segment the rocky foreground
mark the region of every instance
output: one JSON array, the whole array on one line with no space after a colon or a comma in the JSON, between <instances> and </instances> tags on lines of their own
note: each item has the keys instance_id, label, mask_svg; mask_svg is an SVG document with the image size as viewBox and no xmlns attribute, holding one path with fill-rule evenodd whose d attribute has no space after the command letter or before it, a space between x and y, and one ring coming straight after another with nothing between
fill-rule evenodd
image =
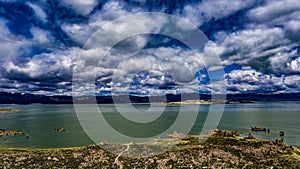
<instances>
[{"instance_id":1,"label":"rocky foreground","mask_svg":"<svg viewBox=\"0 0 300 169\"><path fill-rule=\"evenodd\" d=\"M189 136L181 139L157 140L152 143L142 144L136 144L132 143L121 145L104 144L77 148L65 149L31 150L4 149L0 150L0 168L300 168L300 151L294 147L282 144L280 141L265 141L253 139L247 139L236 137L233 132L216 130L213 135L203 141L196 136ZM155 154L168 145L170 149L159 154Z\"/></svg>"}]
</instances>

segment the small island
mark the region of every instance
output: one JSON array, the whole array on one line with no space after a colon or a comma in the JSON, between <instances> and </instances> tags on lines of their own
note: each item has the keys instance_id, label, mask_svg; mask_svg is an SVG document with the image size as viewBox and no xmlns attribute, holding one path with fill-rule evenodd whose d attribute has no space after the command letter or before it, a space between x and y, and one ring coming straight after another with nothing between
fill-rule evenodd
<instances>
[{"instance_id":1,"label":"small island","mask_svg":"<svg viewBox=\"0 0 300 169\"><path fill-rule=\"evenodd\" d=\"M0 109L0 113L14 112L19 112L21 110L17 109Z\"/></svg>"},{"instance_id":2,"label":"small island","mask_svg":"<svg viewBox=\"0 0 300 169\"><path fill-rule=\"evenodd\" d=\"M14 130L8 129L10 130L4 129L0 129L0 137L4 136L15 135L25 134L25 132L23 129L22 131Z\"/></svg>"},{"instance_id":3,"label":"small island","mask_svg":"<svg viewBox=\"0 0 300 169\"><path fill-rule=\"evenodd\" d=\"M186 101L171 102L167 102L168 105L195 105L200 104L198 105L203 104L232 104L249 103L254 103L253 101L243 100L238 100L234 101L228 100L221 101L207 100L184 100Z\"/></svg>"}]
</instances>

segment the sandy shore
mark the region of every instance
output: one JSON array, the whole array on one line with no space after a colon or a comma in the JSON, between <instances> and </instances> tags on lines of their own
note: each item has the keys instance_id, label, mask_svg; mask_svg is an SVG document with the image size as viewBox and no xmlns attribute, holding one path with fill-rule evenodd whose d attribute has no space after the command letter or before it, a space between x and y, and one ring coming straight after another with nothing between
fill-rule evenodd
<instances>
[{"instance_id":1,"label":"sandy shore","mask_svg":"<svg viewBox=\"0 0 300 169\"><path fill-rule=\"evenodd\" d=\"M17 109L0 109L0 113L14 112L19 112L21 110Z\"/></svg>"}]
</instances>

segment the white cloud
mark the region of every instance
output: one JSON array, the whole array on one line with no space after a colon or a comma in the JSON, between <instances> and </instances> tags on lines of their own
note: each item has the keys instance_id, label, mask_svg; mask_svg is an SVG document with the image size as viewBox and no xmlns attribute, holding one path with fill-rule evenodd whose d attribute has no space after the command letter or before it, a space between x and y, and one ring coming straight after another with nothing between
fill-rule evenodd
<instances>
[{"instance_id":1,"label":"white cloud","mask_svg":"<svg viewBox=\"0 0 300 169\"><path fill-rule=\"evenodd\" d=\"M128 57L128 59L120 60L114 63L119 63L117 69L122 71L120 75L121 76L145 70L148 71L156 71L160 75L168 74L172 76L176 81L181 82L189 82L193 80L197 71L203 67L202 59L200 54L196 54L192 51L184 51L178 48L171 48L159 47L161 48L143 50L138 52Z\"/></svg>"},{"instance_id":2,"label":"white cloud","mask_svg":"<svg viewBox=\"0 0 300 169\"><path fill-rule=\"evenodd\" d=\"M79 73L75 77L81 81L86 81L92 79L96 73L99 81L108 81L115 77L118 82L131 81L123 77L126 75L134 73L143 70L156 71L156 73L163 75L163 72L173 74L176 80L184 82L190 81L194 79L195 72L199 70L199 65L201 58L188 52L182 52L181 49L171 48L167 48L151 49L147 52L134 56L131 52L138 51L144 47L147 42L147 36L134 36L125 40L127 35L133 35L140 30L144 32L159 32L167 21L164 17L147 17L147 18L138 15L130 18L124 22L118 21L105 25L105 24L118 17L131 14L131 12L125 11L120 3L112 1L108 3L104 6L102 11L93 15L92 19L90 19L88 25L80 25L76 24L70 25L63 25L63 29L74 39L80 43L84 43L83 39L87 39L91 34L92 30L103 29L106 31L100 31L93 35L85 46L86 50L82 50L77 62L75 70ZM112 43L119 40L124 40L121 44L122 48L113 49L103 58L99 58L108 52ZM160 84L159 81L151 80L154 84L154 81ZM102 29L98 27L103 26Z\"/></svg>"},{"instance_id":3,"label":"white cloud","mask_svg":"<svg viewBox=\"0 0 300 169\"><path fill-rule=\"evenodd\" d=\"M299 33L300 31L300 17L299 20L292 20L288 21L288 22L285 26L285 31L287 38L288 38L294 41L299 41L300 39ZM300 13L299 14L300 16Z\"/></svg>"},{"instance_id":4,"label":"white cloud","mask_svg":"<svg viewBox=\"0 0 300 169\"><path fill-rule=\"evenodd\" d=\"M204 51L204 55L205 59L203 59L204 63L206 67L211 67L211 66L216 67L220 66L220 63L215 59L219 59L226 50L226 47L216 44L215 42L209 41L205 46ZM209 68L211 69L213 68Z\"/></svg>"},{"instance_id":5,"label":"white cloud","mask_svg":"<svg viewBox=\"0 0 300 169\"><path fill-rule=\"evenodd\" d=\"M282 76L278 77L274 75L267 75L259 72L253 69L246 69L244 70L235 70L225 75L227 82L229 93L232 92L236 93L245 92L252 92L259 93L272 92L276 93L291 92L299 92L300 90L300 80L299 76L295 75L287 76Z\"/></svg>"},{"instance_id":6,"label":"white cloud","mask_svg":"<svg viewBox=\"0 0 300 169\"><path fill-rule=\"evenodd\" d=\"M7 61L12 59L13 57L17 56L23 52L25 51L21 51L20 52L20 48L24 48L24 50L32 43L29 40L22 36L16 36L10 33L10 32L6 25L6 21L0 18L0 31L1 29L0 36L0 43L1 43L0 47L1 55L0 60L3 66L4 65L5 65Z\"/></svg>"},{"instance_id":7,"label":"white cloud","mask_svg":"<svg viewBox=\"0 0 300 169\"><path fill-rule=\"evenodd\" d=\"M299 92L300 90L300 76L294 75L286 77L284 79L286 85L290 88L291 88L290 90L294 89L296 89L294 90Z\"/></svg>"},{"instance_id":8,"label":"white cloud","mask_svg":"<svg viewBox=\"0 0 300 169\"><path fill-rule=\"evenodd\" d=\"M77 87L78 91L81 88L85 88L86 82L91 82L96 78L98 82L103 82L107 84L108 82L112 81L111 86L114 90L119 89L118 93L131 90L136 93L142 91L151 94L152 91L157 94L163 92L168 92L164 89L152 89L149 85L157 86L161 85L177 83L184 86L185 90L193 89L195 93L198 89L198 85L194 88L189 87L195 80L195 73L204 66L202 62L203 58L201 54L196 54L192 51L186 51L179 48L161 47L159 48L141 50L135 53L130 54L128 53L124 54L120 53L110 54L98 61L97 58L94 54L101 52L99 48L81 51L81 54L75 63L76 67L75 66L76 71L75 78L76 82L83 86ZM137 88L128 88L133 82L134 76L135 76L142 72L147 72L148 75L142 78L137 79L140 85L133 85ZM86 94L87 91L80 90L76 93ZM103 90L107 91L107 88L100 88L99 91ZM183 85L188 84L187 87Z\"/></svg>"},{"instance_id":9,"label":"white cloud","mask_svg":"<svg viewBox=\"0 0 300 169\"><path fill-rule=\"evenodd\" d=\"M199 26L203 24L203 23L212 19L218 19L223 18L240 10L251 6L254 4L254 1L248 0L236 0L232 1L222 0L204 0L196 4L190 4L185 6L183 10L183 14L184 15L180 16L186 19L192 23Z\"/></svg>"},{"instance_id":10,"label":"white cloud","mask_svg":"<svg viewBox=\"0 0 300 169\"><path fill-rule=\"evenodd\" d=\"M266 4L262 6L260 6L249 11L248 16L251 20L260 22L264 22L277 19L283 16L288 15L299 10L300 10L300 1L296 0L268 0L270 1L266 1Z\"/></svg>"},{"instance_id":11,"label":"white cloud","mask_svg":"<svg viewBox=\"0 0 300 169\"><path fill-rule=\"evenodd\" d=\"M135 13L139 10L134 11L130 11L123 9L125 8L125 4L120 1L108 1L103 7L100 13L101 13L101 17L105 20L109 20L111 21L127 15L131 13L131 12L135 12ZM94 19L98 19L94 17L98 16L97 15L93 16L93 18Z\"/></svg>"},{"instance_id":12,"label":"white cloud","mask_svg":"<svg viewBox=\"0 0 300 169\"><path fill-rule=\"evenodd\" d=\"M56 53L44 53L37 55L33 56L31 60L25 64L21 66L16 64L12 62L8 62L5 66L6 66L6 70L9 72L21 73L26 75L30 78L34 78L53 77L51 78L60 77L66 77L71 76L73 62L74 62L78 49L74 48L76 49L70 49L72 50L62 52L56 51Z\"/></svg>"},{"instance_id":13,"label":"white cloud","mask_svg":"<svg viewBox=\"0 0 300 169\"><path fill-rule=\"evenodd\" d=\"M94 28L87 24L72 24L64 23L66 24L62 24L61 27L64 31L65 32L70 36L72 40L81 45L83 45L85 43L95 30Z\"/></svg>"},{"instance_id":14,"label":"white cloud","mask_svg":"<svg viewBox=\"0 0 300 169\"><path fill-rule=\"evenodd\" d=\"M275 55L269 58L269 60L272 66L273 71L277 74L281 74L300 73L299 66L299 60L298 58L294 59L291 58L295 58L293 57L298 56L297 51L298 50L293 50L289 52L279 52Z\"/></svg>"},{"instance_id":15,"label":"white cloud","mask_svg":"<svg viewBox=\"0 0 300 169\"><path fill-rule=\"evenodd\" d=\"M297 58L288 63L287 64L288 68L290 68L293 72L298 73L300 73L300 57Z\"/></svg>"},{"instance_id":16,"label":"white cloud","mask_svg":"<svg viewBox=\"0 0 300 169\"><path fill-rule=\"evenodd\" d=\"M103 26L121 17L122 17L142 11L139 8L133 9L130 11L124 10L124 6L121 2L115 1L110 1L103 5L102 10L97 12L90 17L88 23L80 24L72 24L66 23L61 26L62 28L73 40L82 45L91 37L93 33L100 29ZM145 21L143 20L135 20L133 21L128 21L136 26L127 27L131 25L127 23L117 23L120 25L111 25L111 27L106 30L112 29L109 34L107 34L103 41L105 41L109 38L111 39L113 36L118 35L125 34L129 31L133 32L137 29L143 29L148 30L148 28L156 27L156 25L160 26L159 21L155 25L152 20Z\"/></svg>"},{"instance_id":17,"label":"white cloud","mask_svg":"<svg viewBox=\"0 0 300 169\"><path fill-rule=\"evenodd\" d=\"M273 28L269 29L261 29L247 30L243 30L243 31L231 34L220 45L226 48L226 52L225 54L229 56L228 58L233 60L237 59L235 60L251 59L263 56L263 52L274 46L279 46L283 44L287 43L284 39L284 35L282 30L279 28Z\"/></svg>"},{"instance_id":18,"label":"white cloud","mask_svg":"<svg viewBox=\"0 0 300 169\"><path fill-rule=\"evenodd\" d=\"M44 44L51 44L49 43L54 42L54 38L51 34L50 32L46 31L36 27L32 27L30 30L32 35L33 35L33 41L32 41L33 43Z\"/></svg>"},{"instance_id":19,"label":"white cloud","mask_svg":"<svg viewBox=\"0 0 300 169\"><path fill-rule=\"evenodd\" d=\"M62 0L61 3L63 5L67 7L71 7L72 8L77 12L80 14L84 15L88 15L94 8L98 3L97 4L97 0Z\"/></svg>"},{"instance_id":20,"label":"white cloud","mask_svg":"<svg viewBox=\"0 0 300 169\"><path fill-rule=\"evenodd\" d=\"M104 27L109 23L121 17L144 11L142 7L127 6L126 2L120 1L108 1L103 5L101 11L94 12L85 23L62 23L61 27L73 41L83 46L93 33L102 27L107 32L99 37L85 49L73 48L52 48L55 40L50 32L33 26L29 29L34 38L28 40L26 37L13 35L7 27L5 20L0 19L0 50L2 54L0 59L1 63L0 69L4 68L0 74L2 78L6 72L19 73L25 77L38 79L44 77L69 77L75 69L79 72L77 76L83 83L96 77L96 81L106 85L98 87L98 91L109 91L113 88L121 92L132 92L148 94L164 94L169 90L152 87L167 84L173 84L175 80L182 86L182 92L196 92L200 90L206 92L212 90L219 92L218 86L225 86L221 81L214 81L215 87L208 85L199 85L199 81L195 80L195 73L205 66L211 71L221 69L216 59L221 56L223 66L235 63L250 66L246 69L233 71L226 75L229 92L242 91L254 92L299 91L300 80L298 75L288 75L291 74L300 73L300 58L296 49L299 40L300 22L299 2L295 0L286 1L268 1L262 6L250 10L243 26L245 29L232 33L221 31L215 35L216 41L211 41L206 44L204 54L188 51L173 47L162 47L140 51L148 42L147 36L135 36L123 41L115 48L110 51L104 58L99 58L109 51L110 44L116 40L124 38L128 34L133 34L139 30L151 32L158 32L163 29L167 29L165 18L136 18L123 23L112 24ZM181 16L199 26L205 22L226 17L240 10L250 7L257 2L249 0L226 1L206 0L201 2L189 4L184 7ZM59 4L73 9L80 14L87 16L99 2L95 0L80 1L63 0ZM25 63L19 64L17 58L30 52L31 46L47 47L53 53L44 53L31 56ZM38 88L39 84L27 84L8 79L0 82L8 84L7 88L33 89ZM37 17L44 22L48 19L46 14L40 6L32 2L26 2L33 9ZM63 90L63 86L68 85L69 81L65 79L61 79L56 82L59 87L52 92L70 94L70 88ZM133 77L143 70L149 71L147 77L138 78L139 85L133 86ZM78 93L92 91L96 86L89 84L80 84ZM262 74L267 70L272 70L274 74L270 75ZM49 94L49 91L36 91L36 93ZM183 29L187 25L183 22L178 24ZM178 92L178 87L170 90ZM109 82L115 77L114 82ZM283 74L287 76L279 76Z\"/></svg>"},{"instance_id":21,"label":"white cloud","mask_svg":"<svg viewBox=\"0 0 300 169\"><path fill-rule=\"evenodd\" d=\"M46 22L47 20L47 16L46 14L41 7L35 4L28 2L27 5L29 6L34 10L35 14L41 21Z\"/></svg>"},{"instance_id":22,"label":"white cloud","mask_svg":"<svg viewBox=\"0 0 300 169\"><path fill-rule=\"evenodd\" d=\"M223 65L229 65L235 63L246 65L258 68L262 71L272 71L277 74L289 72L286 65L290 60L293 57L298 54L296 50L290 51L293 48L297 46L297 44L293 43L290 39L286 38L286 33L282 28L278 28L264 28L252 29L240 30L240 31L225 35L226 36L219 39L218 38L215 42L211 42L206 45L206 55L212 55L221 57Z\"/></svg>"}]
</instances>

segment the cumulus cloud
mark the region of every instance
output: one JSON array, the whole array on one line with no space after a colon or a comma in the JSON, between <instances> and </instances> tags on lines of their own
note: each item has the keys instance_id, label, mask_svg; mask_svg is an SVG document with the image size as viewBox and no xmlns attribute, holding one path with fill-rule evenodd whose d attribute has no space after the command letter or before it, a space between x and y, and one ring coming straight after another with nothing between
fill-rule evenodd
<instances>
[{"instance_id":1,"label":"cumulus cloud","mask_svg":"<svg viewBox=\"0 0 300 169\"><path fill-rule=\"evenodd\" d=\"M27 39L26 37L13 35L5 25L5 21L1 20L0 23L1 30L0 35L0 41L1 61L0 68L1 70L0 77L6 82L1 84L1 88L5 88L5 91L21 91L37 89L42 89L46 90L50 89L49 85L50 86L65 80L70 81L71 77L71 68L72 50L63 52L43 53L31 56L32 50L31 52L32 47L37 46L40 48L45 47L51 47L54 40L54 37L49 32L32 26L31 31L34 37L31 39ZM39 85L31 84L34 82L39 82ZM55 86L50 90L56 91Z\"/></svg>"},{"instance_id":2,"label":"cumulus cloud","mask_svg":"<svg viewBox=\"0 0 300 169\"><path fill-rule=\"evenodd\" d=\"M186 52L182 49L178 49L173 47L142 50L147 43L147 36L140 35L136 35L139 31L146 32L159 33L161 29L167 29L168 27L166 18L162 16L152 16L144 17L144 15L132 15L126 20L117 20L103 26L95 33L94 33L84 45L85 50L81 54L79 66L75 68L78 73L76 79L80 78L80 81L89 80L89 77L94 77L96 69L98 73L98 81L108 81L113 79L119 81L125 75L131 74L143 70L153 70L160 73L163 77L164 73L172 74L176 80L182 83L191 81L195 78L195 74L201 66L199 62L204 60L191 52ZM94 23L105 23L107 22L106 18L107 12L104 7L103 13L98 13L99 17L98 20L92 20L89 24L90 28L97 24ZM109 6L113 6L123 12L123 8L116 7L115 5L120 4L113 2L112 4L108 2ZM180 28L187 29L186 26L179 25ZM105 58L100 57L106 54ZM139 53L131 54L136 51ZM113 45L115 48L110 49ZM118 10L114 11L118 14ZM73 30L75 34L77 32Z\"/></svg>"},{"instance_id":3,"label":"cumulus cloud","mask_svg":"<svg viewBox=\"0 0 300 169\"><path fill-rule=\"evenodd\" d=\"M21 36L16 36L11 34L9 29L7 28L6 23L7 21L4 20L0 18L0 30L1 28L0 37L0 41L1 45L0 46L1 56L0 58L1 62L5 64L6 62L10 60L14 57L23 53L19 50L22 48L25 48L29 46L31 44L29 40Z\"/></svg>"},{"instance_id":4,"label":"cumulus cloud","mask_svg":"<svg viewBox=\"0 0 300 169\"><path fill-rule=\"evenodd\" d=\"M81 45L82 45L98 30L103 26L119 18L142 11L142 8L133 8L127 11L124 4L118 1L110 1L103 5L102 10L97 12L89 17L88 23L72 23L74 24L66 23L62 24L62 29L76 42ZM154 25L153 18L149 18L147 21L141 20L135 20L127 21L134 25L130 25L129 23L123 23L123 25L111 25L107 30L112 29L107 34L102 36L108 36L103 38L104 42L113 36L117 35L128 34L128 31L134 32L138 29L147 31L146 30L157 27L161 27L161 24L157 17L157 21ZM142 37L139 37L139 39L134 39L137 40L141 40ZM140 41L136 44L142 44ZM104 44L102 42L99 46ZM122 24L121 22L117 24Z\"/></svg>"},{"instance_id":5,"label":"cumulus cloud","mask_svg":"<svg viewBox=\"0 0 300 169\"><path fill-rule=\"evenodd\" d=\"M122 74L127 75L125 74L135 73L143 70L148 71L154 70L161 75L168 74L174 77L174 81L175 80L180 83L189 82L193 80L197 71L203 67L203 63L201 63L201 57L191 51L183 51L182 49L166 48L160 47L162 48L151 49L140 51L136 53L132 56L126 59L122 60L118 65L118 70L123 70Z\"/></svg>"},{"instance_id":6,"label":"cumulus cloud","mask_svg":"<svg viewBox=\"0 0 300 169\"><path fill-rule=\"evenodd\" d=\"M284 74L299 73L297 66L298 65L297 58L299 55L297 48L299 45L299 22L300 22L298 1L289 0L287 1L267 1L264 3L253 8L246 12L244 25L245 29L235 31L232 33L225 32L220 31L215 34L215 41L207 45L207 52L221 57L224 65L229 65L232 63L238 63L246 66L250 66L264 73L273 73L278 76Z\"/></svg>"},{"instance_id":7,"label":"cumulus cloud","mask_svg":"<svg viewBox=\"0 0 300 169\"><path fill-rule=\"evenodd\" d=\"M300 81L299 77L294 75L285 77L286 76L277 77L273 75L267 75L250 68L251 69L247 68L247 69L233 71L225 75L225 79L226 78L229 92L238 93L242 92L255 93L278 93L291 92L295 92L299 91L300 87L296 85L300 83ZM296 78L293 81L292 78Z\"/></svg>"},{"instance_id":8,"label":"cumulus cloud","mask_svg":"<svg viewBox=\"0 0 300 169\"><path fill-rule=\"evenodd\" d=\"M33 35L33 39L27 39L26 37L13 35L5 25L5 21L1 20L0 23L1 30L0 37L1 47L0 45L0 50L2 54L0 67L5 71L1 71L1 76L8 76L13 77L13 73L9 74L12 72L18 72L22 74L28 74L30 78L30 76L35 73L40 73L44 72L47 68L36 69L43 65L37 60L43 61L41 60L46 59L52 60L47 57L35 56L31 58L26 59L25 56L30 55L32 46L38 46L40 47L45 46L49 46L53 42L53 38L49 32L35 27L31 28L31 32ZM30 60L26 63L18 63L17 60ZM40 54L45 56L48 54ZM54 61L57 58L53 58ZM58 58L61 59L63 58Z\"/></svg>"},{"instance_id":9,"label":"cumulus cloud","mask_svg":"<svg viewBox=\"0 0 300 169\"><path fill-rule=\"evenodd\" d=\"M62 28L73 40L82 45L89 39L92 34L102 26L122 16L124 16L129 14L131 13L125 10L124 11L122 4L119 2L111 1L113 2L109 2L103 6L103 10L92 15L90 18L88 23L73 23L75 24L66 23L62 24Z\"/></svg>"},{"instance_id":10,"label":"cumulus cloud","mask_svg":"<svg viewBox=\"0 0 300 169\"><path fill-rule=\"evenodd\" d=\"M72 59L75 60L76 55L74 54L77 50L71 50L66 52L48 53L44 53L33 56L28 62L22 65L17 65L12 62L10 62L6 65L6 69L9 74L9 78L11 79L16 78L22 81L28 81L32 80L43 81L52 81L55 83L59 82L63 79L65 79L70 80L71 76L71 73ZM16 75L19 74L24 76L21 77Z\"/></svg>"},{"instance_id":11,"label":"cumulus cloud","mask_svg":"<svg viewBox=\"0 0 300 169\"><path fill-rule=\"evenodd\" d=\"M289 52L279 52L271 57L269 59L270 62L273 70L276 74L287 74L296 73L300 73L299 68L298 58L296 57L295 59L295 56L299 56L299 53L298 55L297 50L293 50Z\"/></svg>"},{"instance_id":12,"label":"cumulus cloud","mask_svg":"<svg viewBox=\"0 0 300 169\"><path fill-rule=\"evenodd\" d=\"M0 19L0 56L0 75L1 91L28 92L39 94L70 94L73 71L77 73L75 78L80 79L77 94L94 94L89 92L96 88L96 92L109 92L113 90L119 93L151 94L160 95L168 93L189 92L197 92L208 93L212 91L222 93L222 87L228 87L228 92L238 93L243 92L299 92L300 56L299 58L300 4L297 0L277 1L263 1L259 3L249 0L226 1L206 0L199 2L185 2L173 7L178 9L164 9L170 7L144 6L138 6L136 1L111 1L100 2L95 0L79 1L64 0L55 5L60 9L69 9L58 15L54 15L54 3L46 3L46 1L32 2L26 2L18 1L20 10L24 5L35 13L26 20L18 20L25 22L24 32L12 23L17 22L7 15L8 7L0 11L4 15ZM109 23L122 17L141 12L146 12L150 9L154 11L170 11L200 27L204 23L211 26L209 32L214 38L205 45L204 51L192 51L171 41L165 42L165 38L154 37L147 35L137 35L126 38L127 34L133 35L140 30L157 33L163 30L172 29L165 18L141 18L137 17L124 22ZM244 66L242 70L234 70L222 76L221 68L234 63ZM233 15L237 15L240 19L238 23L233 20L224 23L230 25L222 25L217 21L229 19ZM201 79L208 79L206 74L200 74L203 68L213 73L210 80L206 83L202 83ZM187 23L181 22L176 25L181 29L188 31ZM88 84L84 82L95 80L95 84ZM222 64L221 66L217 58L221 58ZM140 2L144 5L150 5L146 2ZM95 7L101 3L101 9ZM112 49L110 45L116 45ZM116 44L112 43L121 40ZM221 80L226 80L226 84Z\"/></svg>"},{"instance_id":13,"label":"cumulus cloud","mask_svg":"<svg viewBox=\"0 0 300 169\"><path fill-rule=\"evenodd\" d=\"M70 7L80 14L84 15L88 15L94 8L98 3L97 0L83 0L85 1L79 0L65 0L61 1L61 4L67 7Z\"/></svg>"},{"instance_id":14,"label":"cumulus cloud","mask_svg":"<svg viewBox=\"0 0 300 169\"><path fill-rule=\"evenodd\" d=\"M30 31L33 36L32 40L36 43L41 45L44 44L49 44L53 42L54 42L54 38L49 31L46 31L36 27L32 27L30 30Z\"/></svg>"},{"instance_id":15,"label":"cumulus cloud","mask_svg":"<svg viewBox=\"0 0 300 169\"><path fill-rule=\"evenodd\" d=\"M251 66L256 69L265 73L274 73L278 75L282 73L291 73L288 69L287 64L293 57L297 56L297 50L290 50L298 45L298 44L293 43L290 39L286 37L285 31L281 28L258 28L256 29L251 29L238 31L227 35L219 41L218 39L214 42L207 45L207 50L216 55L221 57L224 65L229 65L233 63L238 63L238 64Z\"/></svg>"},{"instance_id":16,"label":"cumulus cloud","mask_svg":"<svg viewBox=\"0 0 300 169\"><path fill-rule=\"evenodd\" d=\"M297 33L299 30L300 14L299 1L293 0L280 1L276 1L270 0L272 1L267 1L262 5L252 9L248 11L245 18L245 22L244 26L251 29L260 28L264 29L278 27L282 27L284 30L286 37L287 38L294 42L300 41L297 35Z\"/></svg>"},{"instance_id":17,"label":"cumulus cloud","mask_svg":"<svg viewBox=\"0 0 300 169\"><path fill-rule=\"evenodd\" d=\"M286 92L293 91L299 91L300 81L300 77L296 75L292 75L292 76L285 77L284 80L286 86L290 88L291 89ZM292 90L293 89L295 90Z\"/></svg>"},{"instance_id":18,"label":"cumulus cloud","mask_svg":"<svg viewBox=\"0 0 300 169\"><path fill-rule=\"evenodd\" d=\"M298 73L300 73L300 57L296 57L298 58L294 59L288 63L287 64L288 68L293 72Z\"/></svg>"},{"instance_id":19,"label":"cumulus cloud","mask_svg":"<svg viewBox=\"0 0 300 169\"><path fill-rule=\"evenodd\" d=\"M290 14L296 12L300 10L300 1L296 0L271 0L269 1L265 1L265 4L262 6L260 6L249 11L248 16L250 19L259 22L263 22L275 20L279 18Z\"/></svg>"},{"instance_id":20,"label":"cumulus cloud","mask_svg":"<svg viewBox=\"0 0 300 169\"><path fill-rule=\"evenodd\" d=\"M233 1L219 0L205 0L195 4L191 4L187 5L183 8L183 12L182 17L183 17L188 20L192 23L196 25L201 26L203 23L213 19L214 20L216 20L228 16L233 13L251 6L254 4L254 1L248 0L237 0Z\"/></svg>"},{"instance_id":21,"label":"cumulus cloud","mask_svg":"<svg viewBox=\"0 0 300 169\"><path fill-rule=\"evenodd\" d=\"M284 28L287 38L291 39L293 41L299 41L300 39L299 33L300 31L300 17L299 20L294 20L288 21Z\"/></svg>"},{"instance_id":22,"label":"cumulus cloud","mask_svg":"<svg viewBox=\"0 0 300 169\"><path fill-rule=\"evenodd\" d=\"M112 87L116 88L125 87L132 84L141 85L144 87L157 87L164 90L167 86L172 87L172 84L176 83L181 84L187 83L193 81L198 70L204 67L202 55L191 51L178 48L162 47L149 49L141 50L131 54L125 53L127 54L119 53L109 54L104 58L100 58L94 55L100 52L99 50L86 50L82 51L75 64L76 82L84 84L84 82L91 82L91 80L96 79L96 83L102 82L107 83L114 82ZM135 75L140 75L141 71L143 76L139 78L135 77ZM122 85L117 87L116 84Z\"/></svg>"},{"instance_id":23,"label":"cumulus cloud","mask_svg":"<svg viewBox=\"0 0 300 169\"><path fill-rule=\"evenodd\" d=\"M28 2L27 5L29 6L34 10L35 14L41 21L46 22L47 20L47 16L43 9L39 6L35 4Z\"/></svg>"}]
</instances>

